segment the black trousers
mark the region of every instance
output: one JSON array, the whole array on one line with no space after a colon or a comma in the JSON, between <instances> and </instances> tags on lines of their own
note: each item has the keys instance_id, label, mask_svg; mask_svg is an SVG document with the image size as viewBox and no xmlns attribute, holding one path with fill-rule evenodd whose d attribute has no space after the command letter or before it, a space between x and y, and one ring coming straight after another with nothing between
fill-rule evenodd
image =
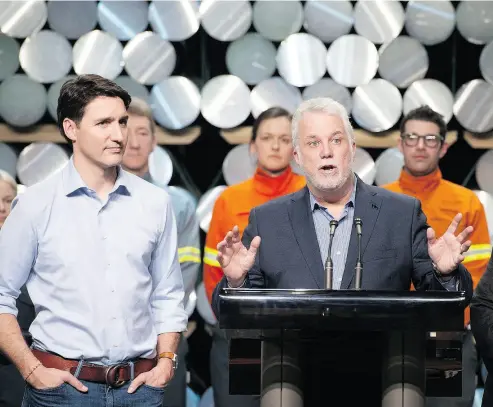
<instances>
[{"instance_id":1,"label":"black trousers","mask_svg":"<svg viewBox=\"0 0 493 407\"><path fill-rule=\"evenodd\" d=\"M21 407L23 397L25 388L25 382L15 366L12 364L0 364L0 407Z\"/></svg>"},{"instance_id":2,"label":"black trousers","mask_svg":"<svg viewBox=\"0 0 493 407\"><path fill-rule=\"evenodd\" d=\"M462 397L452 398L426 398L426 407L473 407L476 388L476 371L478 362L476 348L471 331L467 331L464 337L463 345L462 364L463 370Z\"/></svg>"},{"instance_id":3,"label":"black trousers","mask_svg":"<svg viewBox=\"0 0 493 407\"><path fill-rule=\"evenodd\" d=\"M210 369L214 398L214 407L260 407L260 396L236 395L229 395L229 375L228 352L228 343L224 331L214 326L213 331L212 347L210 354Z\"/></svg>"},{"instance_id":4,"label":"black trousers","mask_svg":"<svg viewBox=\"0 0 493 407\"><path fill-rule=\"evenodd\" d=\"M177 352L178 356L178 367L174 374L173 378L165 389L163 399L162 407L186 407L187 372L186 362L186 358L188 351L188 344L186 338L182 335Z\"/></svg>"}]
</instances>

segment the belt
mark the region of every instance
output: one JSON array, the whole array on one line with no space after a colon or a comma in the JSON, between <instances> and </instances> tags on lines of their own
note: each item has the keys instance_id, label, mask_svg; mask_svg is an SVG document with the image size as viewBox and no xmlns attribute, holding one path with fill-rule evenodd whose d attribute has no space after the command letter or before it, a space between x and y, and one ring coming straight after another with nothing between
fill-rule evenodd
<instances>
[{"instance_id":1,"label":"belt","mask_svg":"<svg viewBox=\"0 0 493 407\"><path fill-rule=\"evenodd\" d=\"M81 380L105 384L115 388L120 387L132 379L132 363L128 362L124 362L118 364L107 366L86 363L82 363L80 371L77 377ZM71 374L75 374L79 365L79 361L69 359L65 359L57 355L35 349L31 350L36 357L46 368L53 368L70 372ZM142 373L147 372L154 368L157 362L156 359L138 359L133 362L133 372L135 377Z\"/></svg>"}]
</instances>

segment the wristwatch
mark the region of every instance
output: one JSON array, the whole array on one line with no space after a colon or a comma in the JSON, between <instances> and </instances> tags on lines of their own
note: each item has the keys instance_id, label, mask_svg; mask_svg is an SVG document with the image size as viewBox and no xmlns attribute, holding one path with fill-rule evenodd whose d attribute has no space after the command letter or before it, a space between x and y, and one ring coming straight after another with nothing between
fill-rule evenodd
<instances>
[{"instance_id":1,"label":"wristwatch","mask_svg":"<svg viewBox=\"0 0 493 407\"><path fill-rule=\"evenodd\" d=\"M173 369L176 370L178 366L178 356L176 353L170 352L163 352L159 354L158 359L166 358L171 360L172 362Z\"/></svg>"}]
</instances>

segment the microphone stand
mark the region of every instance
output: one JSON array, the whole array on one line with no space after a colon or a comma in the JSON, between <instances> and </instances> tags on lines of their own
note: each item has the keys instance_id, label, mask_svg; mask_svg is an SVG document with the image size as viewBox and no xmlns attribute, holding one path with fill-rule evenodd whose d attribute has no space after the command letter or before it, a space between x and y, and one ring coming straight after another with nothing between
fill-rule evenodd
<instances>
[{"instance_id":1,"label":"microphone stand","mask_svg":"<svg viewBox=\"0 0 493 407\"><path fill-rule=\"evenodd\" d=\"M338 221L332 219L330 222L329 244L328 255L325 263L326 283L326 289L332 290L333 284L333 262L331 258L331 252L333 239L335 232L335 230L338 225Z\"/></svg>"},{"instance_id":2,"label":"microphone stand","mask_svg":"<svg viewBox=\"0 0 493 407\"><path fill-rule=\"evenodd\" d=\"M357 290L361 290L361 286L363 266L362 267L361 256L361 246L362 226L362 222L360 218L356 218L355 221L356 230L357 232L358 246L357 261L355 269L355 289Z\"/></svg>"}]
</instances>

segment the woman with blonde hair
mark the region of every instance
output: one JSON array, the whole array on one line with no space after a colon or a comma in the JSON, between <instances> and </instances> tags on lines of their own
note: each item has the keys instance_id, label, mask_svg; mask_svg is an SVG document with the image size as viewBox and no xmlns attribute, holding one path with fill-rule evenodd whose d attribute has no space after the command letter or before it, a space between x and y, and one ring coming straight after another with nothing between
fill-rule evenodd
<instances>
[{"instance_id":1,"label":"woman with blonde hair","mask_svg":"<svg viewBox=\"0 0 493 407\"><path fill-rule=\"evenodd\" d=\"M0 406L11 407L17 407L21 406L24 392L25 384L24 380L16 368L4 355L0 353ZM5 171L0 170L0 234L2 227L11 211L12 203L17 195L18 186L14 178ZM23 286L17 301L18 314L17 318L23 334L25 338L29 341L29 328L35 316L34 307L25 286Z\"/></svg>"}]
</instances>

